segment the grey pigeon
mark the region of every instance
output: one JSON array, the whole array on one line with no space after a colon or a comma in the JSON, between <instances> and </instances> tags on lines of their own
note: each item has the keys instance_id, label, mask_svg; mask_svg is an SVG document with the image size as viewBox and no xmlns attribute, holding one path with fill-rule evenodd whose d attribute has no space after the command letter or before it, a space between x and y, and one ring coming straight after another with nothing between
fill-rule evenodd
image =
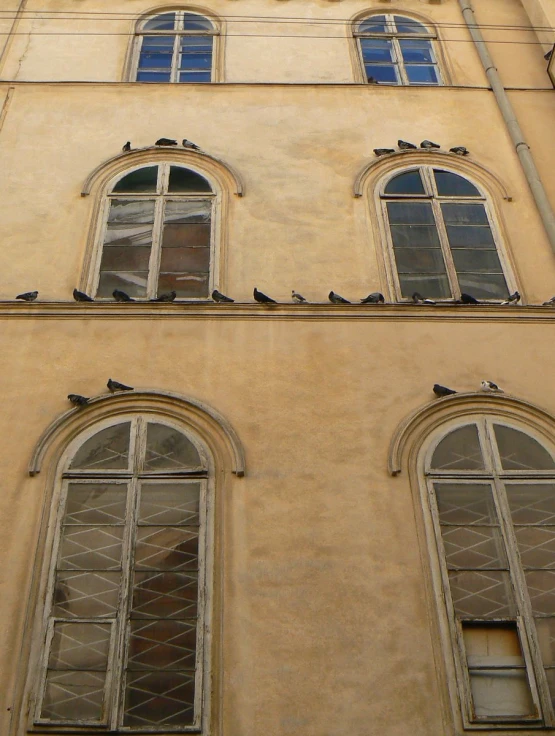
<instances>
[{"instance_id":1,"label":"grey pigeon","mask_svg":"<svg viewBox=\"0 0 555 736\"><path fill-rule=\"evenodd\" d=\"M214 289L211 295L213 300L218 303L233 303L234 301L233 299L225 295L218 291L219 290Z\"/></svg>"},{"instance_id":2,"label":"grey pigeon","mask_svg":"<svg viewBox=\"0 0 555 736\"><path fill-rule=\"evenodd\" d=\"M254 287L253 293L254 299L258 302L263 304L272 303L277 303L276 301L259 291L258 291L256 287Z\"/></svg>"},{"instance_id":3,"label":"grey pigeon","mask_svg":"<svg viewBox=\"0 0 555 736\"><path fill-rule=\"evenodd\" d=\"M292 290L292 300L297 303L306 303L307 301L302 295Z\"/></svg>"},{"instance_id":4,"label":"grey pigeon","mask_svg":"<svg viewBox=\"0 0 555 736\"><path fill-rule=\"evenodd\" d=\"M503 393L503 390L496 384L490 381L484 380L481 383L481 391L488 393Z\"/></svg>"},{"instance_id":5,"label":"grey pigeon","mask_svg":"<svg viewBox=\"0 0 555 736\"><path fill-rule=\"evenodd\" d=\"M126 293L123 291L116 289L113 292L113 296L116 301L119 302L134 302L135 300Z\"/></svg>"},{"instance_id":6,"label":"grey pigeon","mask_svg":"<svg viewBox=\"0 0 555 736\"><path fill-rule=\"evenodd\" d=\"M469 152L470 153L466 147L462 146L459 146L449 149L449 151L457 155L464 156L469 155Z\"/></svg>"},{"instance_id":7,"label":"grey pigeon","mask_svg":"<svg viewBox=\"0 0 555 736\"><path fill-rule=\"evenodd\" d=\"M350 304L351 302L340 296L341 295L336 294L332 291L330 291L328 297L330 302L334 303L335 304Z\"/></svg>"},{"instance_id":8,"label":"grey pigeon","mask_svg":"<svg viewBox=\"0 0 555 736\"><path fill-rule=\"evenodd\" d=\"M399 139L398 142L398 147L402 150L408 150L417 149L417 146L409 142L404 141Z\"/></svg>"},{"instance_id":9,"label":"grey pigeon","mask_svg":"<svg viewBox=\"0 0 555 736\"><path fill-rule=\"evenodd\" d=\"M123 153L124 152L128 152L131 151L131 142L129 141L127 141L122 148Z\"/></svg>"},{"instance_id":10,"label":"grey pigeon","mask_svg":"<svg viewBox=\"0 0 555 736\"><path fill-rule=\"evenodd\" d=\"M156 146L177 146L178 144L176 140L165 138L159 138L155 143Z\"/></svg>"},{"instance_id":11,"label":"grey pigeon","mask_svg":"<svg viewBox=\"0 0 555 736\"><path fill-rule=\"evenodd\" d=\"M423 297L419 292L414 292L412 295L412 300L414 304L436 305L436 301Z\"/></svg>"},{"instance_id":12,"label":"grey pigeon","mask_svg":"<svg viewBox=\"0 0 555 736\"><path fill-rule=\"evenodd\" d=\"M377 157L390 154L395 153L395 149L383 148L377 148L372 150Z\"/></svg>"},{"instance_id":13,"label":"grey pigeon","mask_svg":"<svg viewBox=\"0 0 555 736\"><path fill-rule=\"evenodd\" d=\"M16 296L16 299L21 300L28 302L33 302L31 301L37 300L36 299L38 295L38 291L33 291L31 292L27 292L20 294Z\"/></svg>"},{"instance_id":14,"label":"grey pigeon","mask_svg":"<svg viewBox=\"0 0 555 736\"><path fill-rule=\"evenodd\" d=\"M465 293L461 293L460 302L461 303L467 305L473 305L481 303L476 299L476 298L469 294Z\"/></svg>"},{"instance_id":15,"label":"grey pigeon","mask_svg":"<svg viewBox=\"0 0 555 736\"><path fill-rule=\"evenodd\" d=\"M94 302L94 299L86 294L86 293L80 291L74 288L73 293L73 297L75 301L80 302Z\"/></svg>"},{"instance_id":16,"label":"grey pigeon","mask_svg":"<svg viewBox=\"0 0 555 736\"><path fill-rule=\"evenodd\" d=\"M186 139L183 139L182 144L183 147L195 150L201 150L199 146L193 143L193 142Z\"/></svg>"},{"instance_id":17,"label":"grey pigeon","mask_svg":"<svg viewBox=\"0 0 555 736\"><path fill-rule=\"evenodd\" d=\"M376 304L385 302L384 295L379 292L373 292L366 297L360 300L362 304Z\"/></svg>"},{"instance_id":18,"label":"grey pigeon","mask_svg":"<svg viewBox=\"0 0 555 736\"><path fill-rule=\"evenodd\" d=\"M420 143L420 148L425 149L437 149L441 148L441 146L429 140L425 140Z\"/></svg>"},{"instance_id":19,"label":"grey pigeon","mask_svg":"<svg viewBox=\"0 0 555 736\"><path fill-rule=\"evenodd\" d=\"M177 295L175 290L172 291L160 295L156 298L149 301L156 302L173 302L176 298Z\"/></svg>"},{"instance_id":20,"label":"grey pigeon","mask_svg":"<svg viewBox=\"0 0 555 736\"><path fill-rule=\"evenodd\" d=\"M520 293L516 290L513 294L509 295L507 299L501 303L504 305L509 304L516 304L520 301L521 297Z\"/></svg>"},{"instance_id":21,"label":"grey pigeon","mask_svg":"<svg viewBox=\"0 0 555 736\"><path fill-rule=\"evenodd\" d=\"M134 390L134 388L118 382L112 380L110 377L107 383L107 386L110 392L113 393L117 391L130 391Z\"/></svg>"},{"instance_id":22,"label":"grey pigeon","mask_svg":"<svg viewBox=\"0 0 555 736\"><path fill-rule=\"evenodd\" d=\"M554 47L544 54L544 59L548 61L550 61L553 54L555 50L555 44Z\"/></svg>"},{"instance_id":23,"label":"grey pigeon","mask_svg":"<svg viewBox=\"0 0 555 736\"><path fill-rule=\"evenodd\" d=\"M433 387L433 393L438 397L444 397L450 395L456 394L456 391L449 388L436 383Z\"/></svg>"},{"instance_id":24,"label":"grey pigeon","mask_svg":"<svg viewBox=\"0 0 555 736\"><path fill-rule=\"evenodd\" d=\"M371 75L367 77L367 83L372 84L379 84L379 82Z\"/></svg>"},{"instance_id":25,"label":"grey pigeon","mask_svg":"<svg viewBox=\"0 0 555 736\"><path fill-rule=\"evenodd\" d=\"M543 306L555 306L555 296L554 296L550 299L542 303Z\"/></svg>"},{"instance_id":26,"label":"grey pigeon","mask_svg":"<svg viewBox=\"0 0 555 736\"><path fill-rule=\"evenodd\" d=\"M89 403L90 399L81 395L75 394L69 394L67 397L74 406L83 407Z\"/></svg>"}]
</instances>

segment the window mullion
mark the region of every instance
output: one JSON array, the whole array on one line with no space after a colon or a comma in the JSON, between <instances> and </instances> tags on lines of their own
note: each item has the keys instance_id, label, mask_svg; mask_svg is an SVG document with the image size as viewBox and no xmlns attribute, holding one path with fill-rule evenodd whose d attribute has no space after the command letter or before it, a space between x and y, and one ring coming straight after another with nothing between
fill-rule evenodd
<instances>
[{"instance_id":1,"label":"window mullion","mask_svg":"<svg viewBox=\"0 0 555 736\"><path fill-rule=\"evenodd\" d=\"M445 262L447 274L450 284L453 298L458 298L460 291L457 275L450 247L446 228L443 219L440 202L435 197L432 200L432 206L436 222L436 226Z\"/></svg>"},{"instance_id":2,"label":"window mullion","mask_svg":"<svg viewBox=\"0 0 555 736\"><path fill-rule=\"evenodd\" d=\"M172 61L171 74L171 82L179 82L179 52L181 40L181 35L178 33L176 33L174 41L174 45Z\"/></svg>"},{"instance_id":3,"label":"window mullion","mask_svg":"<svg viewBox=\"0 0 555 736\"><path fill-rule=\"evenodd\" d=\"M399 83L405 86L409 84L408 79L404 67L404 62L401 47L399 41L396 37L391 37L392 45L394 52L395 60L395 64L397 68L399 77Z\"/></svg>"},{"instance_id":4,"label":"window mullion","mask_svg":"<svg viewBox=\"0 0 555 736\"><path fill-rule=\"evenodd\" d=\"M159 268L161 253L161 245L163 236L165 200L165 196L159 196L156 201L152 243L151 254L149 262L149 271L147 293L148 298L155 298L157 295L157 287L159 275Z\"/></svg>"}]
</instances>

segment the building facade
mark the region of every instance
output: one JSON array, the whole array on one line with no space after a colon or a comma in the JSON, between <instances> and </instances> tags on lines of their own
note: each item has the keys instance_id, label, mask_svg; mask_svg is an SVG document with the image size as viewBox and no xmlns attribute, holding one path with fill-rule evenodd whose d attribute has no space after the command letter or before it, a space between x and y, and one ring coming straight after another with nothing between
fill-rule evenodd
<instances>
[{"instance_id":1,"label":"building facade","mask_svg":"<svg viewBox=\"0 0 555 736\"><path fill-rule=\"evenodd\" d=\"M452 736L465 732L527 733L555 730L555 388L551 374L555 312L555 98L552 61L545 58L555 42L555 0L286 0L214 0L209 4L48 0L0 3L0 268L2 491L0 495L0 544L4 569L0 610L0 733L12 736L34 733L201 733L205 736L368 736ZM275 302L253 299L255 287Z\"/></svg>"}]
</instances>

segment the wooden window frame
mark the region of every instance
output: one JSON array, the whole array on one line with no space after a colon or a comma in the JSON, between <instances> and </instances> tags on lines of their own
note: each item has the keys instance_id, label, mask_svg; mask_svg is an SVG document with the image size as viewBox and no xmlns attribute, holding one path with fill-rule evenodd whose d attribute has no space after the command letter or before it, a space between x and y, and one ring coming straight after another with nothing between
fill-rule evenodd
<instances>
[{"instance_id":1,"label":"wooden window frame","mask_svg":"<svg viewBox=\"0 0 555 736\"><path fill-rule=\"evenodd\" d=\"M152 243L149 261L146 295L142 297L134 297L136 301L147 302L156 297L162 249L165 203L169 201L211 201L210 264L208 279L208 288L206 297L177 297L181 301L202 301L210 299L210 294L214 287L216 276L215 272L216 242L219 236L219 229L216 221L218 196L209 180L212 192L168 193L170 169L172 166L193 171L206 179L205 173L182 162L165 161L163 162L146 162L121 172L111 180L104 193L98 217L99 223L95 247L95 255L92 262L89 281L86 288L88 293L93 294L96 301L114 301L111 296L102 297L96 296L100 278L100 268L110 209L111 199L124 200L155 201L152 235ZM113 192L114 188L119 181L129 174L152 165L158 167L156 192L144 193Z\"/></svg>"},{"instance_id":2,"label":"wooden window frame","mask_svg":"<svg viewBox=\"0 0 555 736\"><path fill-rule=\"evenodd\" d=\"M411 302L410 297L403 297L394 251L393 242L387 209L387 202L398 201L427 201L431 203L436 228L446 269L446 273L452 297L442 298L435 298L436 301L449 303L458 298L461 292L440 203L449 202L456 204L479 202L483 204L494 243L509 293L515 291L517 287L503 247L501 247L501 237L489 199L478 184L467 176L451 168L436 164L419 164L391 172L382 180L378 193L380 210L385 231L392 281L397 302ZM480 192L480 196L454 196L438 195L433 169L449 172L463 178L473 185ZM425 190L425 194L386 194L385 189L390 181L397 176L412 171L419 171ZM502 302L502 298L492 299L480 298L480 302L498 304Z\"/></svg>"},{"instance_id":3,"label":"wooden window frame","mask_svg":"<svg viewBox=\"0 0 555 736\"><path fill-rule=\"evenodd\" d=\"M218 81L218 65L219 49L217 48L220 30L215 20L211 17L191 9L182 8L176 9L161 10L142 18L135 31L131 64L130 81L146 84L210 84ZM181 36L205 36L213 38L210 78L210 82L179 82L179 48ZM166 82L149 82L137 80L142 41L145 36L174 36L173 53L170 71L170 80ZM176 13L178 28L173 30L151 30L144 27L147 22L167 13ZM183 29L183 15L196 15L212 24L213 30L201 30L189 31Z\"/></svg>"},{"instance_id":4,"label":"wooden window frame","mask_svg":"<svg viewBox=\"0 0 555 736\"><path fill-rule=\"evenodd\" d=\"M197 437L179 424L160 416L132 413L119 415L94 424L74 440L64 455L63 469L58 478L51 508L56 510L50 523L51 539L44 573L46 580L41 630L39 663L33 692L28 730L40 733L51 733L53 729L78 733L200 733L208 721L210 686L210 633L211 622L213 550L208 543L212 536L214 522L213 481L209 456ZM198 581L198 613L196 639L194 721L191 725L177 727L165 725L153 727L123 726L125 692L123 675L128 645L128 613L131 592L132 558L132 543L139 527L137 499L141 483L188 482L200 482L199 510ZM95 481L128 486L128 498L123 526L121 577L116 614L112 618L92 617L63 618L51 616L54 599L54 589L68 485ZM57 623L110 623L111 629L105 688L104 717L101 721L55 720L40 717L43 700L53 627ZM197 448L203 467L179 470L164 469L155 471L141 470L138 464L146 446L146 434L149 423L162 424L185 436ZM127 470L115 469L98 470L69 468L69 461L87 441L100 431L130 421L129 465Z\"/></svg>"},{"instance_id":5,"label":"wooden window frame","mask_svg":"<svg viewBox=\"0 0 555 736\"><path fill-rule=\"evenodd\" d=\"M394 13L375 12L358 19L353 28L353 33L356 43L360 66L364 83L368 84L362 49L361 40L366 38L388 40L392 40L393 59L392 64L396 72L398 82L378 82L379 85L392 86L416 86L433 87L444 86L444 74L442 70L439 56L436 46L438 39L437 33L429 30L428 26L419 19ZM430 40L430 48L433 61L429 64L435 67L438 79L438 83L415 83L409 81L399 40ZM385 33L363 31L359 31L359 26L374 16L385 16L388 29ZM426 32L416 33L398 32L395 26L395 17L400 17L404 19L421 25Z\"/></svg>"},{"instance_id":6,"label":"wooden window frame","mask_svg":"<svg viewBox=\"0 0 555 736\"><path fill-rule=\"evenodd\" d=\"M438 574L434 575L434 584L437 588L437 599L448 622L449 639L443 643L453 652L460 708L465 729L474 730L535 729L555 726L555 715L544 669L552 667L543 663L532 608L527 590L524 568L521 563L510 510L505 489L505 481L514 484L530 482L553 485L555 481L555 471L502 470L493 425L501 425L524 433L539 443L554 458L554 451L547 446L545 440L529 429L496 416L470 415L451 423L438 434L428 448L422 469L424 477L422 491L426 498L430 515L433 556L437 562ZM453 603L434 484L450 480L458 485L482 483L491 487L500 531L507 558L507 569L514 596L516 612L515 616L485 617L457 616ZM463 622L490 625L505 623L515 624L518 632L531 696L538 712L537 717L478 717L473 713L471 689L462 630ZM451 433L469 424L476 424L485 467L482 471L466 470L442 471L430 468L433 455L440 442Z\"/></svg>"}]
</instances>

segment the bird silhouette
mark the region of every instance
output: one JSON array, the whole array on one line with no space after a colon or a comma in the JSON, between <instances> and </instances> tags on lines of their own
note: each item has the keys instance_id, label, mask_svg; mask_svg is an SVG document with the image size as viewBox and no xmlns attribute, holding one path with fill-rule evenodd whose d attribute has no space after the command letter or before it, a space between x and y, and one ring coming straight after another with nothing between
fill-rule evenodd
<instances>
[{"instance_id":1,"label":"bird silhouette","mask_svg":"<svg viewBox=\"0 0 555 736\"><path fill-rule=\"evenodd\" d=\"M86 294L86 293L80 291L75 288L74 287L73 293L73 297L75 301L80 302L94 302L94 299Z\"/></svg>"},{"instance_id":2,"label":"bird silhouette","mask_svg":"<svg viewBox=\"0 0 555 736\"><path fill-rule=\"evenodd\" d=\"M450 152L456 154L456 155L465 156L470 154L468 153L470 153L466 147L462 146L458 146L450 149L449 150Z\"/></svg>"},{"instance_id":3,"label":"bird silhouette","mask_svg":"<svg viewBox=\"0 0 555 736\"><path fill-rule=\"evenodd\" d=\"M231 298L214 289L211 295L212 298L215 302L220 303L233 303L234 299Z\"/></svg>"},{"instance_id":4,"label":"bird silhouette","mask_svg":"<svg viewBox=\"0 0 555 736\"><path fill-rule=\"evenodd\" d=\"M417 146L409 142L399 139L398 142L398 147L402 150L408 150L417 149Z\"/></svg>"},{"instance_id":5,"label":"bird silhouette","mask_svg":"<svg viewBox=\"0 0 555 736\"><path fill-rule=\"evenodd\" d=\"M441 148L441 146L429 140L425 140L420 143L420 148L429 150L432 149L437 149Z\"/></svg>"},{"instance_id":6,"label":"bird silhouette","mask_svg":"<svg viewBox=\"0 0 555 736\"><path fill-rule=\"evenodd\" d=\"M74 406L83 407L89 403L90 399L81 395L75 394L69 394L67 397Z\"/></svg>"},{"instance_id":7,"label":"bird silhouette","mask_svg":"<svg viewBox=\"0 0 555 736\"><path fill-rule=\"evenodd\" d=\"M379 84L378 79L377 81L374 77L370 75L370 76L367 77L367 83L370 84Z\"/></svg>"},{"instance_id":8,"label":"bird silhouette","mask_svg":"<svg viewBox=\"0 0 555 736\"><path fill-rule=\"evenodd\" d=\"M107 386L110 392L113 393L117 391L130 391L134 390L134 388L118 382L112 380L110 377L107 383Z\"/></svg>"},{"instance_id":9,"label":"bird silhouette","mask_svg":"<svg viewBox=\"0 0 555 736\"><path fill-rule=\"evenodd\" d=\"M373 292L366 297L360 300L361 303L366 304L372 304L385 303L384 295L379 292Z\"/></svg>"},{"instance_id":10,"label":"bird silhouette","mask_svg":"<svg viewBox=\"0 0 555 736\"><path fill-rule=\"evenodd\" d=\"M467 293L461 293L460 302L461 303L467 305L473 305L481 303L476 299L476 298L471 295Z\"/></svg>"},{"instance_id":11,"label":"bird silhouette","mask_svg":"<svg viewBox=\"0 0 555 736\"><path fill-rule=\"evenodd\" d=\"M183 139L182 143L182 147L200 151L201 150L199 146L193 143L193 142L186 139Z\"/></svg>"},{"instance_id":12,"label":"bird silhouette","mask_svg":"<svg viewBox=\"0 0 555 736\"><path fill-rule=\"evenodd\" d=\"M302 295L292 290L292 300L297 303L306 303L307 301Z\"/></svg>"},{"instance_id":13,"label":"bird silhouette","mask_svg":"<svg viewBox=\"0 0 555 736\"><path fill-rule=\"evenodd\" d=\"M16 296L16 299L21 300L28 302L31 302L36 300L38 296L39 291L30 291L32 292L27 292L20 294Z\"/></svg>"},{"instance_id":14,"label":"bird silhouette","mask_svg":"<svg viewBox=\"0 0 555 736\"><path fill-rule=\"evenodd\" d=\"M177 146L178 144L176 140L167 138L159 138L155 143L156 146Z\"/></svg>"},{"instance_id":15,"label":"bird silhouette","mask_svg":"<svg viewBox=\"0 0 555 736\"><path fill-rule=\"evenodd\" d=\"M328 298L331 303L338 304L349 304L352 303L341 296L337 294L332 291L330 291L328 297Z\"/></svg>"},{"instance_id":16,"label":"bird silhouette","mask_svg":"<svg viewBox=\"0 0 555 736\"><path fill-rule=\"evenodd\" d=\"M260 303L264 304L273 303L277 303L277 302L263 293L259 291L254 286L253 295L255 300Z\"/></svg>"},{"instance_id":17,"label":"bird silhouette","mask_svg":"<svg viewBox=\"0 0 555 736\"><path fill-rule=\"evenodd\" d=\"M372 150L377 157L390 154L395 153L395 149L383 148L377 148Z\"/></svg>"},{"instance_id":18,"label":"bird silhouette","mask_svg":"<svg viewBox=\"0 0 555 736\"><path fill-rule=\"evenodd\" d=\"M173 290L173 291L159 295L158 297L150 300L150 301L155 302L172 302L175 300L177 295L175 290Z\"/></svg>"},{"instance_id":19,"label":"bird silhouette","mask_svg":"<svg viewBox=\"0 0 555 736\"><path fill-rule=\"evenodd\" d=\"M438 397L444 397L450 395L458 393L454 390L436 383L433 387L434 394Z\"/></svg>"},{"instance_id":20,"label":"bird silhouette","mask_svg":"<svg viewBox=\"0 0 555 736\"><path fill-rule=\"evenodd\" d=\"M543 306L555 306L555 296L554 296L550 299L542 303Z\"/></svg>"},{"instance_id":21,"label":"bird silhouette","mask_svg":"<svg viewBox=\"0 0 555 736\"><path fill-rule=\"evenodd\" d=\"M414 304L436 305L436 301L423 297L419 292L414 292L412 295L412 300Z\"/></svg>"},{"instance_id":22,"label":"bird silhouette","mask_svg":"<svg viewBox=\"0 0 555 736\"><path fill-rule=\"evenodd\" d=\"M116 301L119 302L133 302L136 300L131 297L125 292L117 289L116 288L113 292L113 296Z\"/></svg>"},{"instance_id":23,"label":"bird silhouette","mask_svg":"<svg viewBox=\"0 0 555 736\"><path fill-rule=\"evenodd\" d=\"M512 294L510 294L506 300L501 303L504 305L513 304L517 304L520 301L521 297L520 292L516 291Z\"/></svg>"},{"instance_id":24,"label":"bird silhouette","mask_svg":"<svg viewBox=\"0 0 555 736\"><path fill-rule=\"evenodd\" d=\"M124 152L128 152L131 151L131 142L129 141L127 141L122 148L123 153Z\"/></svg>"}]
</instances>

